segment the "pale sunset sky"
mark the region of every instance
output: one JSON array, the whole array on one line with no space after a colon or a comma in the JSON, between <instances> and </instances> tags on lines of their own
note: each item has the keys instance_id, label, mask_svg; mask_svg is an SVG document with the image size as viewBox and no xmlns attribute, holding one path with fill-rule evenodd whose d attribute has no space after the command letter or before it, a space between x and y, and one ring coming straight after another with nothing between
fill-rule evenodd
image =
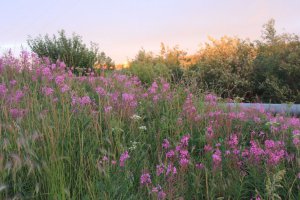
<instances>
[{"instance_id":1,"label":"pale sunset sky","mask_svg":"<svg viewBox=\"0 0 300 200\"><path fill-rule=\"evenodd\" d=\"M15 52L20 51L21 44L27 50L26 38L30 35L34 37L47 34L53 35L63 28L69 36L74 32L81 36L86 45L91 41L98 43L101 49L117 63L121 63L134 57L141 48L158 54L161 41L171 47L178 45L182 49L192 53L196 52L201 44L206 42L208 36L219 38L224 35L253 39L260 39L262 27L269 19L274 18L276 23L276 28L278 32L294 33L300 35L300 0L106 0L0 0L1 5L0 18L0 54L10 48Z\"/></svg>"}]
</instances>

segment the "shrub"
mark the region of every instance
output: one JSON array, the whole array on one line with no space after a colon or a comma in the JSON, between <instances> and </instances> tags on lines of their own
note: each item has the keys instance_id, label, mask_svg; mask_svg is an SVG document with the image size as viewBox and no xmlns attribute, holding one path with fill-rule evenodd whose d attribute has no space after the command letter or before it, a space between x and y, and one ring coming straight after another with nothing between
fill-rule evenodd
<instances>
[{"instance_id":1,"label":"shrub","mask_svg":"<svg viewBox=\"0 0 300 200\"><path fill-rule=\"evenodd\" d=\"M78 35L74 33L71 38L67 37L64 30L58 31L58 36L54 35L51 39L48 34L43 37L41 35L35 38L28 37L27 42L32 51L36 53L40 57L47 57L53 62L60 60L64 62L68 67L77 67L76 73L79 73L80 71L85 72L87 68L92 68L97 60L100 64L113 65L111 58L107 57L104 52L99 53L98 45L94 43L91 43L90 49L83 43L82 38Z\"/></svg>"}]
</instances>

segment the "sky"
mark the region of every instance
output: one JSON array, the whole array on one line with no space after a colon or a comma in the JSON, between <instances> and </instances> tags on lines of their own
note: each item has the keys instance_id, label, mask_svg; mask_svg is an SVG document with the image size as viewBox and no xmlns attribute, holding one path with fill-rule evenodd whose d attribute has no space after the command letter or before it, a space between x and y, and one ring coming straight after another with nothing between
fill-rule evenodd
<instances>
[{"instance_id":1,"label":"sky","mask_svg":"<svg viewBox=\"0 0 300 200\"><path fill-rule=\"evenodd\" d=\"M0 0L0 53L4 52L10 48L16 53L22 48L29 49L26 42L29 36L34 37L47 34L51 35L55 34L63 28L70 37L73 32L80 35L85 43L95 42L99 44L100 50L103 51L117 63L121 63L134 58L138 51L143 48L147 51L159 52L161 42L170 47L177 45L182 49L194 54L207 40L208 36L219 38L224 35L248 38L252 40L260 38L263 25L271 18L275 19L275 26L278 32L294 33L300 35L300 14L299 10L300 0L105 0Z\"/></svg>"}]
</instances>

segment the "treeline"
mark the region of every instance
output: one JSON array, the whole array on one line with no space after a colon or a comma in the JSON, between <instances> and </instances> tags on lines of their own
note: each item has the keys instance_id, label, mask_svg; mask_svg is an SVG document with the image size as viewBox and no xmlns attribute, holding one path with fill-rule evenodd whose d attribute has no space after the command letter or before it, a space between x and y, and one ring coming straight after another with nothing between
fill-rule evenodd
<instances>
[{"instance_id":1,"label":"treeline","mask_svg":"<svg viewBox=\"0 0 300 200\"><path fill-rule=\"evenodd\" d=\"M232 37L225 36L218 40L211 38L195 55L188 55L185 51L181 50L177 47L169 48L162 44L159 56L143 50L139 51L135 59L130 62L130 68L125 71L138 76L147 85L157 78L162 77L175 83L185 84L197 91L202 92L213 92L225 98L241 98L246 102L270 102L274 103L291 102L300 103L300 44L299 37L294 34L277 34L274 27L275 21L272 19L263 26L262 36L261 40L253 41Z\"/></svg>"}]
</instances>

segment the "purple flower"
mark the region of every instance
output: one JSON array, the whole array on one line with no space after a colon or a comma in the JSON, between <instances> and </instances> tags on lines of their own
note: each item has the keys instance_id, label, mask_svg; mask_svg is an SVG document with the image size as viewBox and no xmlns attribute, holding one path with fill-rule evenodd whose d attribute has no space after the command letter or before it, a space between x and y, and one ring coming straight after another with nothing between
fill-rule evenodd
<instances>
[{"instance_id":1,"label":"purple flower","mask_svg":"<svg viewBox=\"0 0 300 200\"><path fill-rule=\"evenodd\" d=\"M163 164L159 165L157 165L156 168L156 175L159 176L163 173L164 173L164 170L165 168Z\"/></svg>"},{"instance_id":2,"label":"purple flower","mask_svg":"<svg viewBox=\"0 0 300 200\"><path fill-rule=\"evenodd\" d=\"M165 192L161 190L162 191L158 192L158 199L160 200L161 199L165 199L166 197L166 193Z\"/></svg>"},{"instance_id":3,"label":"purple flower","mask_svg":"<svg viewBox=\"0 0 300 200\"><path fill-rule=\"evenodd\" d=\"M25 95L21 90L17 90L14 97L15 102L19 102L23 97Z\"/></svg>"},{"instance_id":4,"label":"purple flower","mask_svg":"<svg viewBox=\"0 0 300 200\"><path fill-rule=\"evenodd\" d=\"M61 87L61 92L64 93L70 90L69 86L65 84Z\"/></svg>"},{"instance_id":5,"label":"purple flower","mask_svg":"<svg viewBox=\"0 0 300 200\"><path fill-rule=\"evenodd\" d=\"M181 158L179 162L179 163L181 167L185 167L188 166L189 160L186 158Z\"/></svg>"},{"instance_id":6,"label":"purple flower","mask_svg":"<svg viewBox=\"0 0 300 200\"><path fill-rule=\"evenodd\" d=\"M147 185L151 183L151 177L149 173L145 173L141 175L140 180L141 185Z\"/></svg>"},{"instance_id":7,"label":"purple flower","mask_svg":"<svg viewBox=\"0 0 300 200\"><path fill-rule=\"evenodd\" d=\"M189 138L190 140L190 135L184 135L182 138L180 143L182 147L187 147L188 146Z\"/></svg>"},{"instance_id":8,"label":"purple flower","mask_svg":"<svg viewBox=\"0 0 300 200\"><path fill-rule=\"evenodd\" d=\"M106 113L110 113L111 109L112 111L112 106L105 106L104 109L105 114Z\"/></svg>"},{"instance_id":9,"label":"purple flower","mask_svg":"<svg viewBox=\"0 0 300 200\"><path fill-rule=\"evenodd\" d=\"M11 110L10 108L10 114L13 119L15 119L22 118L25 114L25 110L23 109L12 108Z\"/></svg>"},{"instance_id":10,"label":"purple flower","mask_svg":"<svg viewBox=\"0 0 300 200\"><path fill-rule=\"evenodd\" d=\"M170 144L168 140L166 139L164 139L163 142L162 146L164 149L168 149L170 146Z\"/></svg>"},{"instance_id":11,"label":"purple flower","mask_svg":"<svg viewBox=\"0 0 300 200\"><path fill-rule=\"evenodd\" d=\"M204 151L207 152L214 150L213 149L209 144L204 146Z\"/></svg>"},{"instance_id":12,"label":"purple flower","mask_svg":"<svg viewBox=\"0 0 300 200\"><path fill-rule=\"evenodd\" d=\"M101 96L105 96L106 95L106 91L101 87L98 87L95 89L97 94Z\"/></svg>"},{"instance_id":13,"label":"purple flower","mask_svg":"<svg viewBox=\"0 0 300 200\"><path fill-rule=\"evenodd\" d=\"M55 83L58 85L63 85L64 83L65 76L64 75L60 75L55 78Z\"/></svg>"},{"instance_id":14,"label":"purple flower","mask_svg":"<svg viewBox=\"0 0 300 200\"><path fill-rule=\"evenodd\" d=\"M299 146L297 145L300 144L300 139L298 137L294 137L296 138L293 138L293 143L295 146Z\"/></svg>"},{"instance_id":15,"label":"purple flower","mask_svg":"<svg viewBox=\"0 0 300 200\"><path fill-rule=\"evenodd\" d=\"M171 158L174 157L175 153L173 150L171 150L167 152L166 155L167 158Z\"/></svg>"},{"instance_id":16,"label":"purple flower","mask_svg":"<svg viewBox=\"0 0 300 200\"><path fill-rule=\"evenodd\" d=\"M196 168L202 170L200 169L204 169L204 167L205 167L203 163L197 163L196 166Z\"/></svg>"},{"instance_id":17,"label":"purple flower","mask_svg":"<svg viewBox=\"0 0 300 200\"><path fill-rule=\"evenodd\" d=\"M0 84L0 97L4 97L8 90L7 89L5 84Z\"/></svg>"},{"instance_id":18,"label":"purple flower","mask_svg":"<svg viewBox=\"0 0 300 200\"><path fill-rule=\"evenodd\" d=\"M123 167L124 167L125 163L125 162L129 157L130 159L129 153L128 155L128 151L125 151L120 157L120 166Z\"/></svg>"},{"instance_id":19,"label":"purple flower","mask_svg":"<svg viewBox=\"0 0 300 200\"><path fill-rule=\"evenodd\" d=\"M42 91L46 96L49 96L53 94L54 90L50 87L44 87L43 86Z\"/></svg>"},{"instance_id":20,"label":"purple flower","mask_svg":"<svg viewBox=\"0 0 300 200\"><path fill-rule=\"evenodd\" d=\"M149 89L149 94L155 94L157 92L158 86L156 82L153 82L150 88Z\"/></svg>"},{"instance_id":21,"label":"purple flower","mask_svg":"<svg viewBox=\"0 0 300 200\"><path fill-rule=\"evenodd\" d=\"M79 101L80 105L84 106L85 105L91 104L92 102L92 101L89 96L83 96L82 99L81 97Z\"/></svg>"},{"instance_id":22,"label":"purple flower","mask_svg":"<svg viewBox=\"0 0 300 200\"><path fill-rule=\"evenodd\" d=\"M11 86L15 86L17 83L17 81L15 80L11 80L10 83Z\"/></svg>"},{"instance_id":23,"label":"purple flower","mask_svg":"<svg viewBox=\"0 0 300 200\"><path fill-rule=\"evenodd\" d=\"M219 167L220 166L222 161L221 152L219 149L216 149L216 150L212 156L214 167L215 168Z\"/></svg>"},{"instance_id":24,"label":"purple flower","mask_svg":"<svg viewBox=\"0 0 300 200\"><path fill-rule=\"evenodd\" d=\"M42 72L43 76L50 77L52 76L52 72L51 72L50 68L46 67L44 68L43 68Z\"/></svg>"}]
</instances>

